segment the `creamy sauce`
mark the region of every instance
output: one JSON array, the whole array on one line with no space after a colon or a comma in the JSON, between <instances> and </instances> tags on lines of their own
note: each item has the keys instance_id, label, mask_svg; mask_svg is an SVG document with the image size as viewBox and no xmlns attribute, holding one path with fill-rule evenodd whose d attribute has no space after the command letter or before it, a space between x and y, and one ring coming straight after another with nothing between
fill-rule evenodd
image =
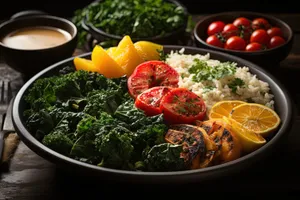
<instances>
[{"instance_id":1,"label":"creamy sauce","mask_svg":"<svg viewBox=\"0 0 300 200\"><path fill-rule=\"evenodd\" d=\"M42 49L49 48L60 45L66 42L71 39L71 35L66 31L61 29L50 27L30 27L32 28L28 28L20 29L9 34L5 37L3 39L1 42L6 46L17 49L23 49L27 50Z\"/></svg>"}]
</instances>

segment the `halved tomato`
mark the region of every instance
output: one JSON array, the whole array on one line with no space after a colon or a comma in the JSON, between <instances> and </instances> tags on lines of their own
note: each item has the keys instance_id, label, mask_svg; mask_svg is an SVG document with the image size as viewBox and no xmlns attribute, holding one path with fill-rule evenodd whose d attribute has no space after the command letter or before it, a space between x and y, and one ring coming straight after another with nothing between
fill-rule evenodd
<instances>
[{"instance_id":1,"label":"halved tomato","mask_svg":"<svg viewBox=\"0 0 300 200\"><path fill-rule=\"evenodd\" d=\"M135 101L135 106L140 109L144 111L147 116L152 116L157 115L162 113L160 108L160 104L162 97L170 91L173 89L171 87L163 86L156 86L146 90L137 96L136 100Z\"/></svg>"},{"instance_id":2,"label":"halved tomato","mask_svg":"<svg viewBox=\"0 0 300 200\"><path fill-rule=\"evenodd\" d=\"M166 86L174 88L178 87L179 75L175 69L174 69L166 63L162 61L152 60L154 61L148 61L144 62L137 66L132 74L128 79L127 83L129 92L130 94L134 99L140 94L144 91L152 87L157 86Z\"/></svg>"},{"instance_id":3,"label":"halved tomato","mask_svg":"<svg viewBox=\"0 0 300 200\"><path fill-rule=\"evenodd\" d=\"M173 124L184 123L190 124L195 122L197 120L203 120L206 114L206 107L205 103L202 98L191 91L185 88L175 88L172 90L163 97L161 101L160 107L163 113L165 119L167 123Z\"/></svg>"}]
</instances>

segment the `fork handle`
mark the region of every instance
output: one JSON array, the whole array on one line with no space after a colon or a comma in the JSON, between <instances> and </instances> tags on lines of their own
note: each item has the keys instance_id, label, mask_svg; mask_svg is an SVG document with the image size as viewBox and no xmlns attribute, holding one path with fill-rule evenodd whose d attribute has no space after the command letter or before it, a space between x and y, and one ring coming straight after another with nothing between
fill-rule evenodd
<instances>
[{"instance_id":1,"label":"fork handle","mask_svg":"<svg viewBox=\"0 0 300 200\"><path fill-rule=\"evenodd\" d=\"M4 114L0 114L0 130L2 130L4 122Z\"/></svg>"},{"instance_id":2,"label":"fork handle","mask_svg":"<svg viewBox=\"0 0 300 200\"><path fill-rule=\"evenodd\" d=\"M0 164L2 164L2 160L4 147L5 135L6 137L7 133L11 132L9 131L3 130L1 131L0 132Z\"/></svg>"}]
</instances>

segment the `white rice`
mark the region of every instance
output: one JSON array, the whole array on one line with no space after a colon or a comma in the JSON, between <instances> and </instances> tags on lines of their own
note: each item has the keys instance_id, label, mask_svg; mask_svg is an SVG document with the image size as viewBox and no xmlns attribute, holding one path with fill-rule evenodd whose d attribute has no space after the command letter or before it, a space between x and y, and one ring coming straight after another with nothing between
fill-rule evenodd
<instances>
[{"instance_id":1,"label":"white rice","mask_svg":"<svg viewBox=\"0 0 300 200\"><path fill-rule=\"evenodd\" d=\"M194 74L190 74L188 70L195 62L194 59L196 58L202 61L205 61L209 66L214 67L222 62L216 60L210 59L210 54L208 53L204 55L196 54L197 55L184 54L184 49L182 49L178 52L173 51L167 56L166 62L176 70L180 74L179 87L187 88L203 98L206 104L208 110L216 103L223 100L236 100L249 101L250 98L253 102L265 105L273 109L274 103L273 96L270 92L269 84L258 79L256 75L250 73L249 68L245 66L239 67L237 66L235 73L231 75L225 76L218 80L195 82L193 79ZM242 87L237 86L236 93L227 85L236 78L243 80L244 84ZM206 88L210 86L209 90Z\"/></svg>"}]
</instances>

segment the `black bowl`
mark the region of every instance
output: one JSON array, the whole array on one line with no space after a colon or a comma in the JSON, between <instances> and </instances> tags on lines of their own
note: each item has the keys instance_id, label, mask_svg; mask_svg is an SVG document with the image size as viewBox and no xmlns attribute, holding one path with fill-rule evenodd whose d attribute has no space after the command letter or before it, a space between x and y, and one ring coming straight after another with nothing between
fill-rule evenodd
<instances>
[{"instance_id":1,"label":"black bowl","mask_svg":"<svg viewBox=\"0 0 300 200\"><path fill-rule=\"evenodd\" d=\"M54 151L44 145L35 138L26 128L23 113L26 108L26 104L24 100L24 96L36 80L43 77L48 77L57 74L59 70L66 66L73 66L73 57L55 64L45 69L30 79L19 91L15 98L13 106L13 123L20 138L29 148L42 157L56 164L60 169L64 169L70 173L74 173L78 176L92 177L102 179L120 181L150 183L184 183L198 181L204 181L213 179L233 173L239 173L266 156L281 145L285 143L286 139L291 127L293 111L290 98L286 90L277 80L264 70L258 66L252 63L238 57L211 50L191 47L185 47L185 53L197 54L195 53L203 54L210 53L211 59L217 59L221 61L231 61L235 62L240 66L248 66L251 72L257 75L258 78L269 83L272 92L275 96L275 110L279 115L282 122L275 136L269 140L270 141L257 150L249 154L227 163L201 169L175 172L136 172L104 168L81 162L65 156ZM182 46L169 46L164 46L165 52L169 52L172 50L180 50ZM91 53L87 53L80 57L90 58Z\"/></svg>"},{"instance_id":2,"label":"black bowl","mask_svg":"<svg viewBox=\"0 0 300 200\"><path fill-rule=\"evenodd\" d=\"M66 19L58 17L45 14L41 14L35 15L38 13L31 15L26 14L25 16L15 16L8 20L4 22L0 25L0 39L4 38L8 34L18 29L39 26L48 26L61 29L66 31L71 34L71 39L64 43L60 45L54 47L42 49L33 50L29 50L17 49L9 47L5 45L0 41L0 50L4 60L8 65L14 69L23 74L26 80L31 77L38 72L52 64L72 56L76 48L77 42L77 27L73 23Z\"/></svg>"},{"instance_id":3,"label":"black bowl","mask_svg":"<svg viewBox=\"0 0 300 200\"><path fill-rule=\"evenodd\" d=\"M268 70L274 68L274 64L276 67L283 60L288 56L291 50L294 38L293 32L290 26L286 23L280 19L268 14L259 13L255 12L241 11L237 11L233 12L224 12L210 15L205 17L197 22L194 28L193 36L197 47L206 48L219 51L240 57L255 63ZM270 49L262 50L254 52L250 52L226 49L210 45L206 43L207 33L207 29L210 23L214 21L220 20L226 23L231 23L238 17L245 17L251 20L256 18L263 17L268 20L271 25L281 28L284 37L286 41L286 43L280 46Z\"/></svg>"},{"instance_id":4,"label":"black bowl","mask_svg":"<svg viewBox=\"0 0 300 200\"><path fill-rule=\"evenodd\" d=\"M186 7L178 1L176 0L166 0L174 4L183 8L186 15L185 23L178 29L173 31L173 32L166 33L163 35L156 36L150 37L138 37L140 38L135 37L131 37L131 40L134 42L143 40L148 41L149 41L161 44L177 44L180 39L184 38L186 31L188 19L188 12ZM117 35L105 32L105 31L99 28L95 27L93 23L88 22L87 18L89 17L87 15L82 21L81 26L89 33L99 42L101 42L111 40L118 42L125 36L123 35ZM93 3L96 3L101 2L101 0L98 0Z\"/></svg>"}]
</instances>

